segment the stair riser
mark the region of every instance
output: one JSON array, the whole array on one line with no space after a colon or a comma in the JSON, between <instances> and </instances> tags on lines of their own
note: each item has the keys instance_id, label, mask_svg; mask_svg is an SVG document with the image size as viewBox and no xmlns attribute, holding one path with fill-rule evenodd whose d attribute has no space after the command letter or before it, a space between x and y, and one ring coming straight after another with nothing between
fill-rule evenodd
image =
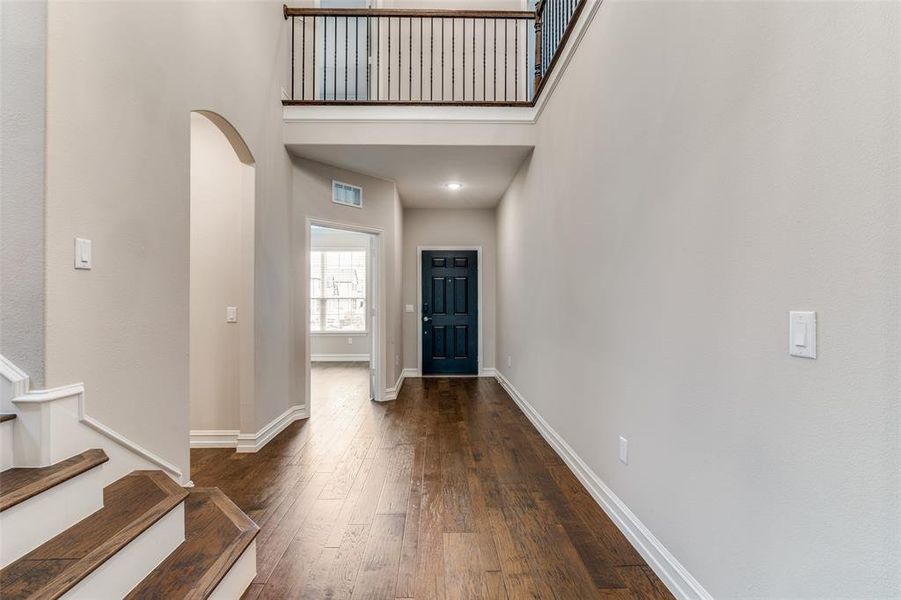
<instances>
[{"instance_id":1,"label":"stair riser","mask_svg":"<svg viewBox=\"0 0 901 600\"><path fill-rule=\"evenodd\" d=\"M256 576L256 541L254 540L245 550L210 595L209 600L233 600L242 596Z\"/></svg>"},{"instance_id":2,"label":"stair riser","mask_svg":"<svg viewBox=\"0 0 901 600\"><path fill-rule=\"evenodd\" d=\"M102 465L60 484L0 513L0 568L4 567L94 512L103 508L103 490L105 482Z\"/></svg>"},{"instance_id":3,"label":"stair riser","mask_svg":"<svg viewBox=\"0 0 901 600\"><path fill-rule=\"evenodd\" d=\"M14 428L16 420L14 419L0 423L0 471L10 468L14 465L14 448L13 444Z\"/></svg>"},{"instance_id":4,"label":"stair riser","mask_svg":"<svg viewBox=\"0 0 901 600\"><path fill-rule=\"evenodd\" d=\"M122 598L139 583L185 540L184 522L185 518L184 503L180 503L152 526L119 551L63 596L67 600L96 600L100 598Z\"/></svg>"}]
</instances>

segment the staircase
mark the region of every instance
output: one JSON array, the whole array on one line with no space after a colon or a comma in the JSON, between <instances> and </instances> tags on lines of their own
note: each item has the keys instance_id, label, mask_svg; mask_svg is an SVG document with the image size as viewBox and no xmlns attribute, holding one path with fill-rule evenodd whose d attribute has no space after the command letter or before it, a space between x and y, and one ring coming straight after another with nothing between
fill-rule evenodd
<instances>
[{"instance_id":1,"label":"staircase","mask_svg":"<svg viewBox=\"0 0 901 600\"><path fill-rule=\"evenodd\" d=\"M178 481L182 476L176 468L84 415L83 390L77 386L43 391L27 391L27 377L0 356L0 459L0 595L4 600L27 599L206 598L239 599L256 575L256 525L217 488L185 488Z\"/></svg>"}]
</instances>

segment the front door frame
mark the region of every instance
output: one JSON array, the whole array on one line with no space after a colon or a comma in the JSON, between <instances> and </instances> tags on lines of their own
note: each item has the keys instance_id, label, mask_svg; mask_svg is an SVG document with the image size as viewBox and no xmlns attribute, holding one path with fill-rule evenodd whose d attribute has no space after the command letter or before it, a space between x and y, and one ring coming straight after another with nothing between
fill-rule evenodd
<instances>
[{"instance_id":1,"label":"front door frame","mask_svg":"<svg viewBox=\"0 0 901 600\"><path fill-rule=\"evenodd\" d=\"M417 247L417 306L415 312L417 319L417 376L422 377L422 318L422 251L475 251L477 255L477 292L478 300L477 345L478 349L477 374L473 375L428 375L424 377L464 377L481 376L483 371L483 312L482 308L483 300L482 269L482 246L471 245L467 246L436 246L426 245Z\"/></svg>"}]
</instances>

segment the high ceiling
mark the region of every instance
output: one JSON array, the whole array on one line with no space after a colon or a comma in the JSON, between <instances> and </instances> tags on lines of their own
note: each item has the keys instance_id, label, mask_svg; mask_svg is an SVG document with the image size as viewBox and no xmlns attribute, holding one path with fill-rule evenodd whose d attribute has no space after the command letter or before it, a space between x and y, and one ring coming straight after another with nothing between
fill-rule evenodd
<instances>
[{"instance_id":1,"label":"high ceiling","mask_svg":"<svg viewBox=\"0 0 901 600\"><path fill-rule=\"evenodd\" d=\"M376 177L396 181L404 206L414 208L490 208L496 206L531 148L523 146L410 146L362 145L314 145L292 146L287 148L298 156ZM458 182L464 184L461 190L453 192L444 187L447 182Z\"/></svg>"}]
</instances>

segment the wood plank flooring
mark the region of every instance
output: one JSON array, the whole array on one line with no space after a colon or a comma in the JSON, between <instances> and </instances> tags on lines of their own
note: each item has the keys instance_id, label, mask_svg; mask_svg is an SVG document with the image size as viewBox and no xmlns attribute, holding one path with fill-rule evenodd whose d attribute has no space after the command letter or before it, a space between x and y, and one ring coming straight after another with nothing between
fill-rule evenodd
<instances>
[{"instance_id":1,"label":"wood plank flooring","mask_svg":"<svg viewBox=\"0 0 901 600\"><path fill-rule=\"evenodd\" d=\"M407 379L397 401L377 405L367 399L368 372L366 364L328 363L314 365L312 418L293 424L257 454L237 454L230 450L192 449L192 478L198 486L217 486L258 523L258 575L244 598L503 599L536 598L580 599L585 598L654 599L673 597L497 383L488 378Z\"/></svg>"}]
</instances>

